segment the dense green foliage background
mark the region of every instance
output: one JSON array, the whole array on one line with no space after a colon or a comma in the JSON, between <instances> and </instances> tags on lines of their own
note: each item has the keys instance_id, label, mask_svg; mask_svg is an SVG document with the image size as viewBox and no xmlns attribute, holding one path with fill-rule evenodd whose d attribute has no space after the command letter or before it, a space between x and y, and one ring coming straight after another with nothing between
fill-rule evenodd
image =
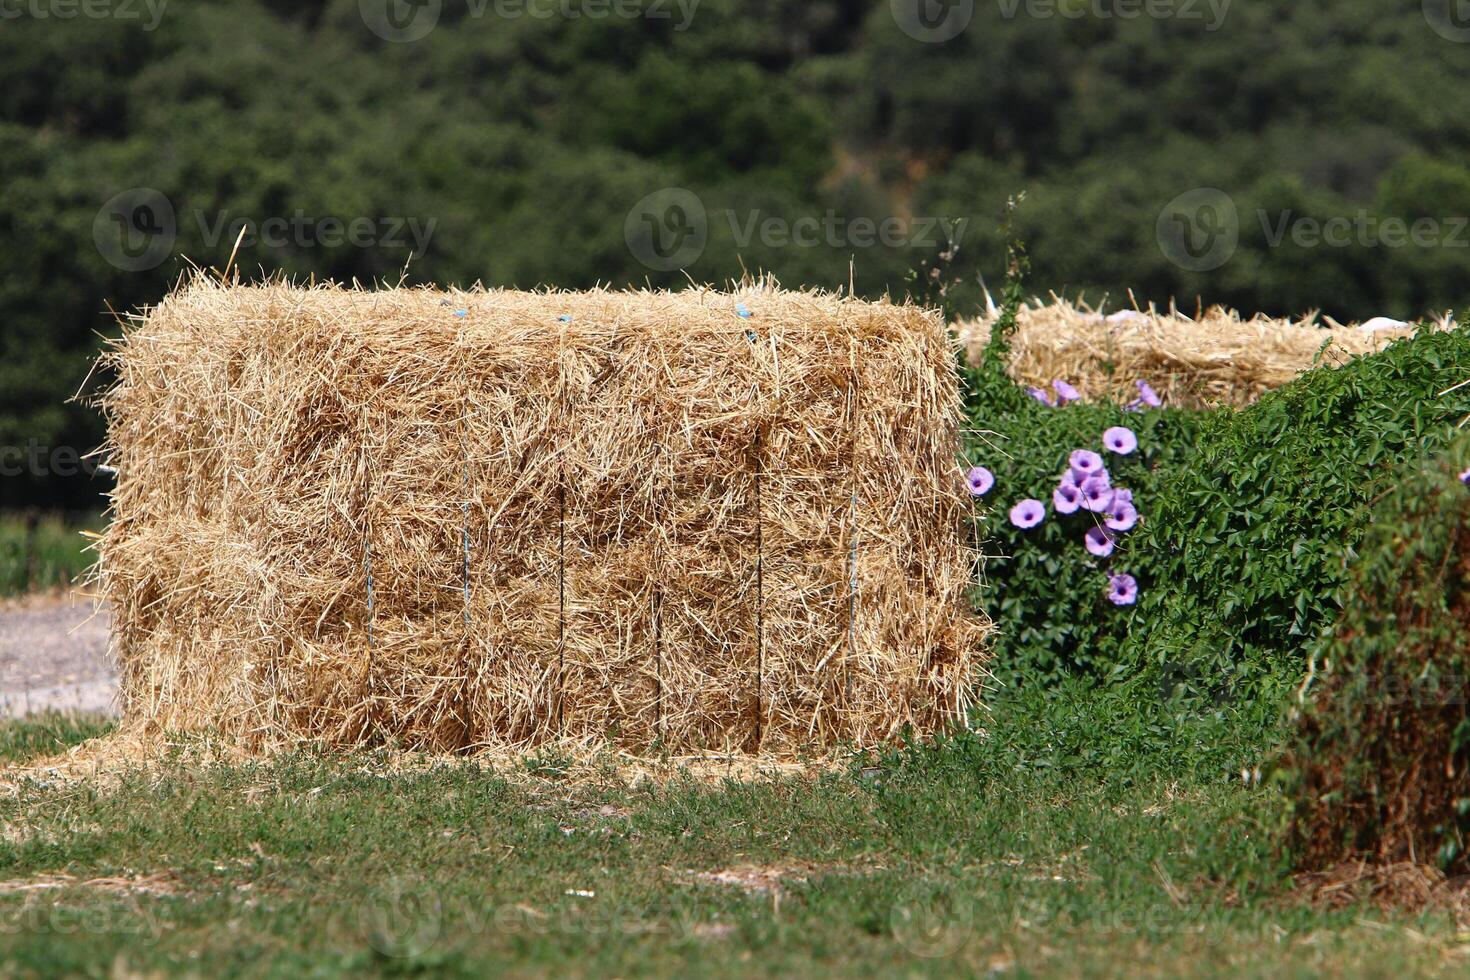
<instances>
[{"instance_id":1,"label":"dense green foliage background","mask_svg":"<svg viewBox=\"0 0 1470 980\"><path fill-rule=\"evenodd\" d=\"M1006 194L1028 192L1016 229L1032 245L1036 288L1192 303L1195 297L1280 313L1321 306L1342 317L1413 316L1463 303L1462 248L1269 246L1257 209L1271 215L1429 217L1444 221L1470 213L1470 97L1465 49L1432 31L1417 0L1265 0L1227 5L1218 24L1201 3L1193 17L1121 19L1104 3L1055 7L978 3L970 27L949 43L919 43L898 28L888 3L877 0L706 0L661 18L471 15L480 6L446 0L437 29L415 43L389 44L366 28L357 0L190 0L130 20L18 16L0 25L0 446L95 444L101 432L89 409L62 405L81 383L109 313L158 300L183 268L179 255L222 267L233 239L222 220L412 218L434 229L408 280L565 285L686 282L683 270L651 271L626 246L624 220L644 196L670 186L693 190L709 214L709 244L686 272L701 281L769 269L788 284L853 285L866 295L905 289L904 272L933 254L933 229L915 223L900 247L859 245L849 223L860 217L968 219L953 271L973 288L975 272L999 279L1002 249L995 227ZM1178 194L1203 185L1227 190L1240 209L1241 248L1221 269L1194 274L1169 263L1155 240L1159 211ZM140 186L162 193L177 214L178 239L160 266L132 273L109 265L94 242L93 221L113 196ZM397 281L413 245L256 244L241 257L243 269ZM738 234L754 220L828 217L839 219L837 234L812 246ZM28 478L5 478L0 504L30 501L88 506L96 487L64 493Z\"/></svg>"}]
</instances>

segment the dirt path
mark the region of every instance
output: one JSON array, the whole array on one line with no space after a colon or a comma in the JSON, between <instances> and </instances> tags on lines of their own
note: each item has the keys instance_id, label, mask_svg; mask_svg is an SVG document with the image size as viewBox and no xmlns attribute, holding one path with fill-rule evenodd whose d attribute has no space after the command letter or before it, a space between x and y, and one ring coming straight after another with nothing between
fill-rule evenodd
<instances>
[{"instance_id":1,"label":"dirt path","mask_svg":"<svg viewBox=\"0 0 1470 980\"><path fill-rule=\"evenodd\" d=\"M95 612L91 600L69 597L36 597L0 604L0 717L19 717L51 708L115 714L116 673L107 657L109 618L106 609Z\"/></svg>"}]
</instances>

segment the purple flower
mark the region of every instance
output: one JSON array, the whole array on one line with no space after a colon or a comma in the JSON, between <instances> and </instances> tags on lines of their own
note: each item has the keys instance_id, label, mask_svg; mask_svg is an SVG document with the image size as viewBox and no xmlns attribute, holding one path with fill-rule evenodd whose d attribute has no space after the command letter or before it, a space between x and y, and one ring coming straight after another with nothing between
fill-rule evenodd
<instances>
[{"instance_id":1,"label":"purple flower","mask_svg":"<svg viewBox=\"0 0 1470 980\"><path fill-rule=\"evenodd\" d=\"M1137 412L1142 410L1144 406L1142 399L1136 399L1125 404L1125 410L1129 412Z\"/></svg>"},{"instance_id":2,"label":"purple flower","mask_svg":"<svg viewBox=\"0 0 1470 980\"><path fill-rule=\"evenodd\" d=\"M1068 462L1073 478L1079 485L1087 479L1097 475L1105 470L1103 458L1097 453L1089 450L1077 450L1070 454Z\"/></svg>"},{"instance_id":3,"label":"purple flower","mask_svg":"<svg viewBox=\"0 0 1470 980\"><path fill-rule=\"evenodd\" d=\"M1030 396L1040 402L1049 406L1054 406L1055 403L1049 393L1040 388L1034 387L1028 387L1027 392Z\"/></svg>"},{"instance_id":4,"label":"purple flower","mask_svg":"<svg viewBox=\"0 0 1470 980\"><path fill-rule=\"evenodd\" d=\"M1105 477L1094 477L1082 482L1080 489L1083 509L1093 513L1105 513L1113 503L1114 494Z\"/></svg>"},{"instance_id":5,"label":"purple flower","mask_svg":"<svg viewBox=\"0 0 1470 980\"><path fill-rule=\"evenodd\" d=\"M1115 426L1106 430L1103 435L1104 446L1112 452L1119 455L1129 455L1136 451L1138 444L1137 437L1131 429L1121 426Z\"/></svg>"},{"instance_id":6,"label":"purple flower","mask_svg":"<svg viewBox=\"0 0 1470 980\"><path fill-rule=\"evenodd\" d=\"M1136 526L1138 518L1137 511L1131 503L1120 500L1115 492L1112 504L1104 513L1105 524L1113 531L1124 532L1131 530Z\"/></svg>"},{"instance_id":7,"label":"purple flower","mask_svg":"<svg viewBox=\"0 0 1470 980\"><path fill-rule=\"evenodd\" d=\"M1109 574L1109 586L1107 596L1110 602L1118 606L1134 605L1137 598L1138 588L1137 583L1133 576L1125 574Z\"/></svg>"},{"instance_id":8,"label":"purple flower","mask_svg":"<svg viewBox=\"0 0 1470 980\"><path fill-rule=\"evenodd\" d=\"M1131 490L1123 488L1115 488L1115 501L1119 501L1133 505L1133 495Z\"/></svg>"},{"instance_id":9,"label":"purple flower","mask_svg":"<svg viewBox=\"0 0 1470 980\"><path fill-rule=\"evenodd\" d=\"M976 466L967 473L967 482L971 495L981 497L988 493L994 484L994 476L987 468Z\"/></svg>"},{"instance_id":10,"label":"purple flower","mask_svg":"<svg viewBox=\"0 0 1470 980\"><path fill-rule=\"evenodd\" d=\"M1045 515L1045 508L1041 501L1033 499L1025 499L1016 504L1009 512L1009 517L1012 524L1022 530L1029 530L1043 522Z\"/></svg>"},{"instance_id":11,"label":"purple flower","mask_svg":"<svg viewBox=\"0 0 1470 980\"><path fill-rule=\"evenodd\" d=\"M1470 469L1468 469L1459 475L1459 480L1463 483L1470 485Z\"/></svg>"},{"instance_id":12,"label":"purple flower","mask_svg":"<svg viewBox=\"0 0 1470 980\"><path fill-rule=\"evenodd\" d=\"M1104 528L1095 526L1086 531L1084 542L1087 549L1091 554L1101 558L1105 558L1111 555L1115 548L1115 540L1112 534Z\"/></svg>"},{"instance_id":13,"label":"purple flower","mask_svg":"<svg viewBox=\"0 0 1470 980\"><path fill-rule=\"evenodd\" d=\"M1162 406L1162 400L1152 387L1145 381L1140 379L1136 381L1136 385L1139 392L1141 402L1147 406L1156 408Z\"/></svg>"},{"instance_id":14,"label":"purple flower","mask_svg":"<svg viewBox=\"0 0 1470 980\"><path fill-rule=\"evenodd\" d=\"M1065 381L1059 380L1053 380L1053 387L1057 394L1058 404L1064 404L1080 400L1081 396L1075 387Z\"/></svg>"},{"instance_id":15,"label":"purple flower","mask_svg":"<svg viewBox=\"0 0 1470 980\"><path fill-rule=\"evenodd\" d=\"M1082 494L1078 486L1074 483L1064 480L1053 493L1053 503L1054 509L1058 514L1069 515L1077 512L1082 503Z\"/></svg>"}]
</instances>

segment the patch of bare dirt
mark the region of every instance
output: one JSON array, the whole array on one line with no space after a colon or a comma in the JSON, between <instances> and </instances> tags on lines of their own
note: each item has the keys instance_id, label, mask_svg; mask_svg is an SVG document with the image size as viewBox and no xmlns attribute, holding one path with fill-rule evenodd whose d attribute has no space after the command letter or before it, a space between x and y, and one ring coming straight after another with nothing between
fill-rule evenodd
<instances>
[{"instance_id":1,"label":"patch of bare dirt","mask_svg":"<svg viewBox=\"0 0 1470 980\"><path fill-rule=\"evenodd\" d=\"M0 881L0 895L39 893L75 888L96 890L118 895L173 895L179 892L178 882L169 872L150 875L137 875L122 877L104 877L84 879L69 875L59 874L40 875L29 878Z\"/></svg>"},{"instance_id":2,"label":"patch of bare dirt","mask_svg":"<svg viewBox=\"0 0 1470 980\"><path fill-rule=\"evenodd\" d=\"M116 715L117 676L108 656L110 620L107 607L95 608L91 599L71 593L51 593L0 604L0 717L18 717L49 710L67 710Z\"/></svg>"}]
</instances>

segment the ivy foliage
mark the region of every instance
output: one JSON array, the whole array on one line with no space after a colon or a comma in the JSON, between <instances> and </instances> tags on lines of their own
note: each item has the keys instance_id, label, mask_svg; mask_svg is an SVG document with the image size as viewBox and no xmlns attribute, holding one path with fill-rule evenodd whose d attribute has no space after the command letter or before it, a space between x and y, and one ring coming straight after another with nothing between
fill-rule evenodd
<instances>
[{"instance_id":1,"label":"ivy foliage","mask_svg":"<svg viewBox=\"0 0 1470 980\"><path fill-rule=\"evenodd\" d=\"M1341 611L1348 564L1358 554L1370 522L1370 504L1393 485L1389 474L1404 461L1444 450L1470 411L1470 387L1453 387L1470 378L1470 333L1458 329L1424 334L1338 368L1315 369L1242 411L1214 413L1203 423L1191 461L1164 484L1135 545L1150 561L1137 616L1149 625L1130 634L1125 660L1132 670L1213 700L1238 699L1301 678L1310 649Z\"/></svg>"}]
</instances>

